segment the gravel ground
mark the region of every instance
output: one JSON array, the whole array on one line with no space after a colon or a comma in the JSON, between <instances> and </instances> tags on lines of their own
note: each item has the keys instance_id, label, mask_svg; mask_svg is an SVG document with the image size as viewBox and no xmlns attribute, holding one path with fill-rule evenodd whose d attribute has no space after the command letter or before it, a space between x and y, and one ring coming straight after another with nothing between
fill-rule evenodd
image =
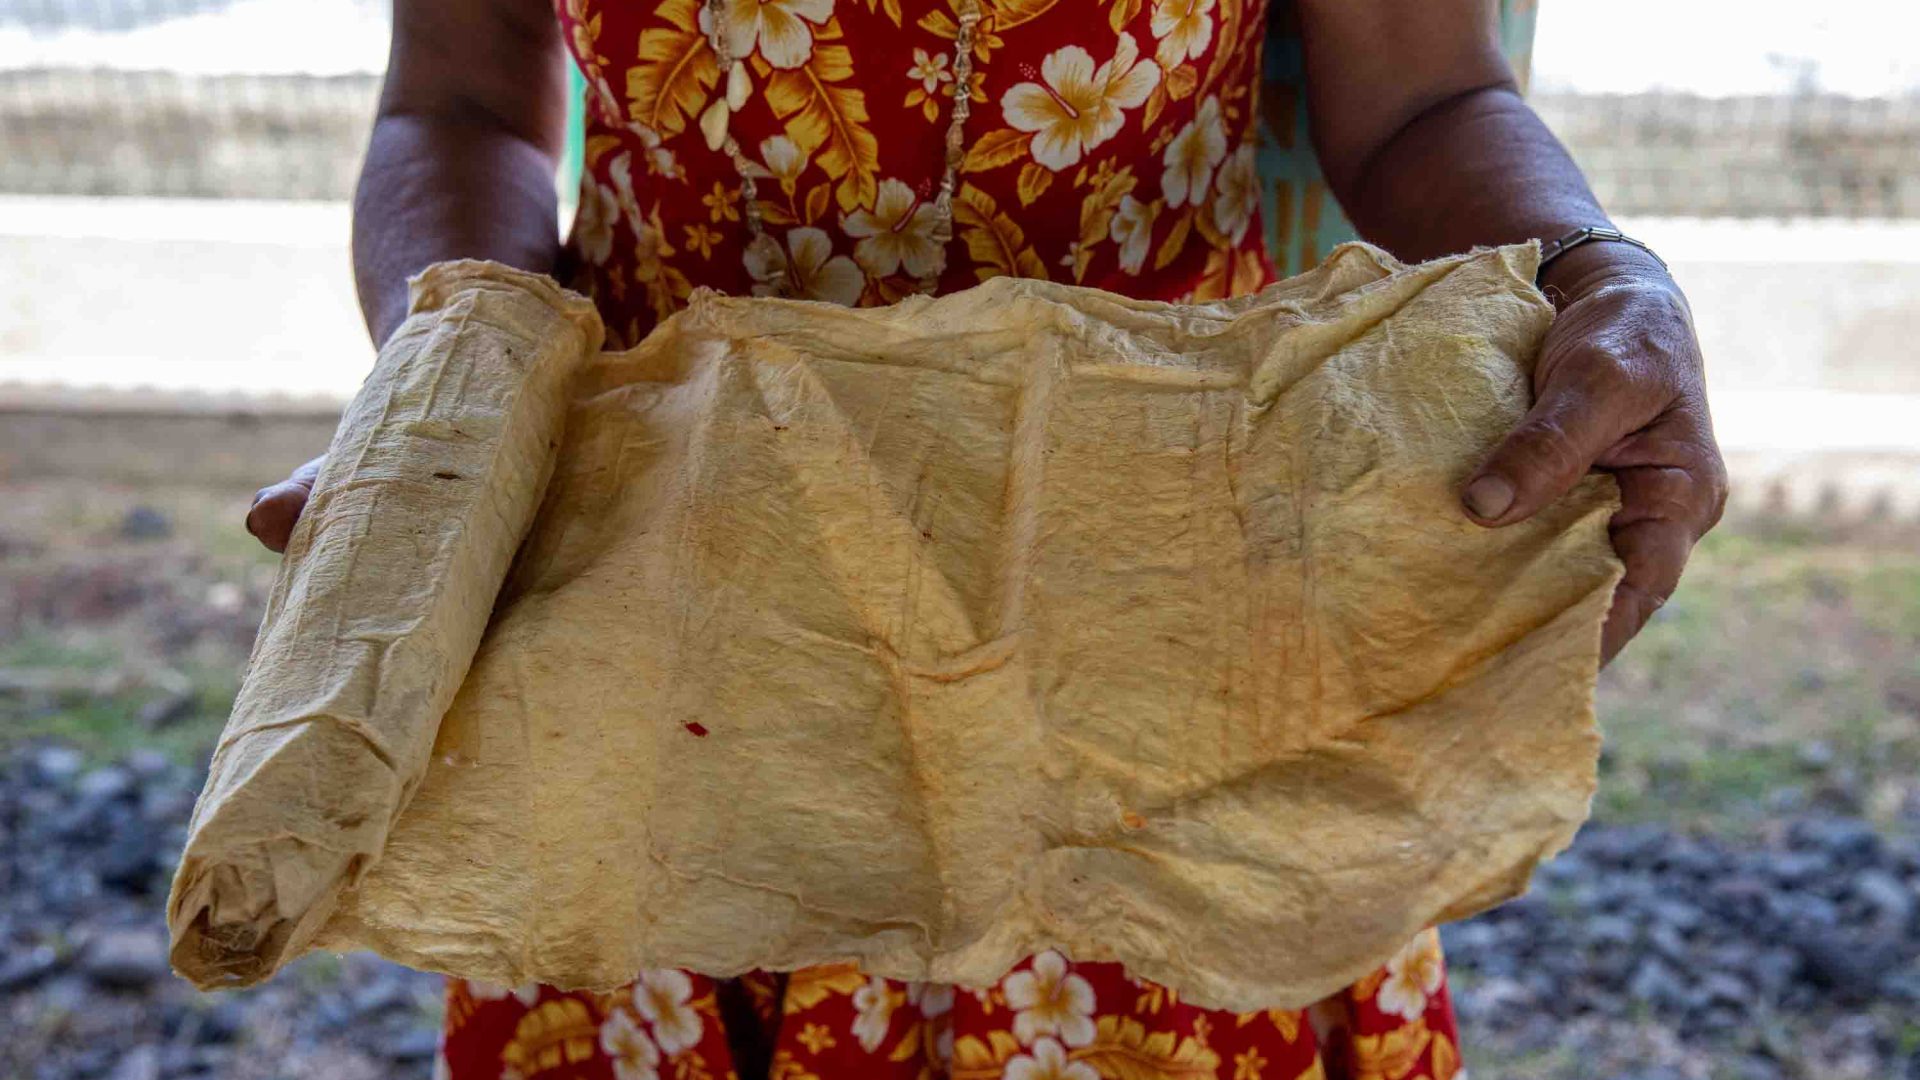
<instances>
[{"instance_id":1,"label":"gravel ground","mask_svg":"<svg viewBox=\"0 0 1920 1080\"><path fill-rule=\"evenodd\" d=\"M1776 822L1751 845L1738 846L1650 825L1588 825L1571 850L1541 868L1529 895L1443 932L1456 983L1466 1048L1486 1047L1511 1064L1500 1075L1722 1078L1851 1077L1920 1080L1920 839L1885 834L1857 817L1811 816Z\"/></svg>"},{"instance_id":2,"label":"gravel ground","mask_svg":"<svg viewBox=\"0 0 1920 1080\"><path fill-rule=\"evenodd\" d=\"M1589 825L1571 851L1544 867L1529 896L1445 931L1470 1063L1477 1077L1617 1077L1635 1080L1772 1080L1789 1077L1920 1079L1920 839L1877 830L1857 817L1808 816L1782 822L1744 847L1651 826ZM0 758L0 1045L0 1075L47 1080L156 1080L173 1077L424 1077L431 1071L439 1006L439 980L362 956L308 958L263 988L201 996L167 972L161 908L174 855L180 847L199 778L151 751L94 769L67 746L40 743Z\"/></svg>"},{"instance_id":3,"label":"gravel ground","mask_svg":"<svg viewBox=\"0 0 1920 1080\"><path fill-rule=\"evenodd\" d=\"M1600 711L1608 734L1596 817L1569 852L1542 869L1529 896L1445 931L1466 1056L1475 1080L1773 1080L1920 1080L1920 666L1920 568L1911 532L1798 535L1782 527L1723 530L1697 553L1686 589L1603 680ZM167 972L161 907L204 762L231 701L274 567L237 528L246 486L235 479L209 492L59 481L0 488L0 722L0 1080L429 1077L440 1011L440 981L366 957L312 956L254 991L202 996ZM176 441L205 441L241 466L272 451L210 428L174 431Z\"/></svg>"},{"instance_id":4,"label":"gravel ground","mask_svg":"<svg viewBox=\"0 0 1920 1080\"><path fill-rule=\"evenodd\" d=\"M79 753L60 745L24 749L0 761L0 1076L39 1080L158 1080L164 1077L301 1078L426 1077L436 1050L440 980L364 956L307 958L265 987L238 993L201 995L168 972L163 911L168 877L182 844L199 779L152 752L137 752L121 763L87 770Z\"/></svg>"}]
</instances>

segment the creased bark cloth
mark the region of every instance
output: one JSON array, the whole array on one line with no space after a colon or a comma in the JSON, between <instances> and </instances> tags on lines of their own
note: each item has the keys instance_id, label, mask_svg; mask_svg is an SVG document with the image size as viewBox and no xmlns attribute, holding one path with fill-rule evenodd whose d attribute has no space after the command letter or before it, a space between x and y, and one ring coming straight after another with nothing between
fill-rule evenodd
<instances>
[{"instance_id":1,"label":"creased bark cloth","mask_svg":"<svg viewBox=\"0 0 1920 1080\"><path fill-rule=\"evenodd\" d=\"M1374 248L1349 244L1316 270L1240 300L1180 306L1015 278L874 310L702 293L633 351L603 354L592 306L543 280L485 263L442 264L415 281L412 313L346 415L280 574L247 676L200 801L169 905L176 967L203 987L256 982L308 948L369 948L402 963L493 982L612 988L649 966L723 974L852 959L888 977L983 985L1037 949L1116 961L1204 1006L1244 1009L1309 1003L1378 965L1417 931L1518 894L1536 862L1566 845L1588 810L1599 746L1591 710L1601 623L1619 567L1607 540L1613 481L1592 475L1529 523L1488 531L1462 517L1457 489L1528 405L1530 367L1553 311L1532 285L1538 248L1518 245L1405 268Z\"/></svg>"}]
</instances>

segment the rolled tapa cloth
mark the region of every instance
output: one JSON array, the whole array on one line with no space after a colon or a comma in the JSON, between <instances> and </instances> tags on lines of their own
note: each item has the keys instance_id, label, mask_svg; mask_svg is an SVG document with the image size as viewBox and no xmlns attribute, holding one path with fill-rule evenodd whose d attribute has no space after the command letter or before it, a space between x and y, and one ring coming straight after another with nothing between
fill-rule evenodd
<instances>
[{"instance_id":1,"label":"rolled tapa cloth","mask_svg":"<svg viewBox=\"0 0 1920 1080\"><path fill-rule=\"evenodd\" d=\"M412 326L383 359L384 377L356 406L289 562L250 678L199 813L173 906L177 965L203 986L256 980L306 948L371 949L400 963L493 983L608 989L661 966L718 975L855 960L869 975L980 986L1040 949L1120 963L1199 1005L1240 1011L1307 1004L1378 968L1420 930L1511 897L1587 816L1599 746L1592 705L1602 621L1621 568L1607 539L1618 491L1596 474L1523 523L1486 530L1464 516L1457 492L1528 408L1534 359L1553 319L1530 243L1407 266L1366 245L1341 246L1317 270L1232 300L1161 304L1048 281L997 278L960 292L868 309L700 292L631 351L598 353L589 311L542 280L466 267L429 276Z\"/></svg>"},{"instance_id":2,"label":"rolled tapa cloth","mask_svg":"<svg viewBox=\"0 0 1920 1080\"><path fill-rule=\"evenodd\" d=\"M411 314L381 351L372 372L344 414L301 520L291 536L235 706L215 751L168 902L173 966L201 988L252 984L300 954L331 914L339 895L378 860L391 828L420 782L442 717L466 675L513 557L540 504L568 412L570 382L602 343L603 328L590 303L541 277L478 261L438 264L411 281Z\"/></svg>"}]
</instances>

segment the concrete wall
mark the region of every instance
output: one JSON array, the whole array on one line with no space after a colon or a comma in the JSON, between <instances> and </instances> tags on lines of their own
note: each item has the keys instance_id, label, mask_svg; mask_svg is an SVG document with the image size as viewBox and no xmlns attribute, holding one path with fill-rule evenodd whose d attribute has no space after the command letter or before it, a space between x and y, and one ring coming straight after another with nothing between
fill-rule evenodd
<instances>
[{"instance_id":1,"label":"concrete wall","mask_svg":"<svg viewBox=\"0 0 1920 1080\"><path fill-rule=\"evenodd\" d=\"M153 437L153 416L184 411L229 443L257 448L236 455L170 442L182 468L255 472L248 459L276 463L320 449L331 412L355 390L373 361L351 286L346 248L347 210L339 204L0 197L0 412L0 468L81 469L123 457L86 442ZM1735 468L1737 502L1742 506L1920 515L1920 223L1775 223L1626 218L1621 225L1662 251L1689 292L1707 360L1717 428ZM308 417L291 443L278 432L251 432L244 417L264 412ZM105 408L100 424L21 419ZM70 437L82 440L71 454L50 448Z\"/></svg>"}]
</instances>

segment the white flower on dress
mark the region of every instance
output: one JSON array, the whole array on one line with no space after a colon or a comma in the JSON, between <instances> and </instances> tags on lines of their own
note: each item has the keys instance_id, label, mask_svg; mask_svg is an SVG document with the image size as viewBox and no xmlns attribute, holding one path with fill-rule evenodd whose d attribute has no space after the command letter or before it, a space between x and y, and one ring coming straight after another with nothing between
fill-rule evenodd
<instances>
[{"instance_id":1,"label":"white flower on dress","mask_svg":"<svg viewBox=\"0 0 1920 1080\"><path fill-rule=\"evenodd\" d=\"M1192 120L1180 130L1167 145L1163 154L1162 190L1169 208L1190 204L1197 206L1203 202L1214 169L1226 155L1226 140L1217 97L1209 95L1200 106Z\"/></svg>"},{"instance_id":2,"label":"white flower on dress","mask_svg":"<svg viewBox=\"0 0 1920 1080\"><path fill-rule=\"evenodd\" d=\"M1212 216L1215 227L1236 245L1241 241L1251 221L1258 196L1254 145L1248 141L1225 160L1216 177Z\"/></svg>"},{"instance_id":3,"label":"white flower on dress","mask_svg":"<svg viewBox=\"0 0 1920 1080\"><path fill-rule=\"evenodd\" d=\"M1128 194L1123 196L1109 226L1109 235L1119 246L1119 263L1122 270L1129 274L1139 274L1151 245L1152 231L1160 209L1159 200L1144 204Z\"/></svg>"},{"instance_id":4,"label":"white flower on dress","mask_svg":"<svg viewBox=\"0 0 1920 1080\"><path fill-rule=\"evenodd\" d=\"M1005 1067L1004 1080L1100 1080L1100 1074L1088 1063L1070 1061L1064 1046L1050 1038L1043 1038L1034 1043L1030 1053L1011 1057Z\"/></svg>"},{"instance_id":5,"label":"white flower on dress","mask_svg":"<svg viewBox=\"0 0 1920 1080\"><path fill-rule=\"evenodd\" d=\"M1096 68L1088 51L1074 44L1049 53L1041 63L1042 82L1021 82L1009 88L1000 100L1003 118L1015 130L1034 133L1029 150L1034 161L1058 173L1080 162L1084 154L1118 134L1124 123L1124 109L1140 107L1161 80L1160 68L1152 62L1139 62L1139 50L1131 34L1121 33L1112 59Z\"/></svg>"},{"instance_id":6,"label":"white flower on dress","mask_svg":"<svg viewBox=\"0 0 1920 1080\"><path fill-rule=\"evenodd\" d=\"M616 197L616 205L631 227L637 232L641 229L643 222L633 182L631 154L623 151L608 163L608 175L612 182L612 189Z\"/></svg>"},{"instance_id":7,"label":"white flower on dress","mask_svg":"<svg viewBox=\"0 0 1920 1080\"><path fill-rule=\"evenodd\" d=\"M511 995L524 1006L530 1008L538 1002L541 988L535 983L527 983L513 988L476 980L466 980L466 986L470 997L477 1001L503 1000Z\"/></svg>"},{"instance_id":8,"label":"white flower on dress","mask_svg":"<svg viewBox=\"0 0 1920 1080\"><path fill-rule=\"evenodd\" d=\"M914 62L908 73L909 79L919 80L926 94L931 95L938 91L942 83L951 82L954 76L947 68L948 58L945 53L930 54L922 48L916 46L913 50Z\"/></svg>"},{"instance_id":9,"label":"white flower on dress","mask_svg":"<svg viewBox=\"0 0 1920 1080\"><path fill-rule=\"evenodd\" d=\"M576 244L583 255L595 265L604 264L613 251L613 224L621 213L618 197L612 188L589 179L583 185L575 225Z\"/></svg>"},{"instance_id":10,"label":"white flower on dress","mask_svg":"<svg viewBox=\"0 0 1920 1080\"><path fill-rule=\"evenodd\" d=\"M722 0L729 53L736 59L744 59L758 47L761 56L775 68L792 69L802 66L811 54L813 45L813 25L825 24L833 15L834 0ZM704 5L700 15L700 29L709 33L710 17Z\"/></svg>"},{"instance_id":11,"label":"white flower on dress","mask_svg":"<svg viewBox=\"0 0 1920 1080\"><path fill-rule=\"evenodd\" d=\"M647 125L633 121L625 123L625 128L640 141L650 174L670 179L679 177L680 173L673 151L664 147L659 133Z\"/></svg>"},{"instance_id":12,"label":"white flower on dress","mask_svg":"<svg viewBox=\"0 0 1920 1080\"><path fill-rule=\"evenodd\" d=\"M841 226L846 235L859 238L853 257L866 272L875 277L883 277L904 266L909 275L919 277L934 271L939 266L940 246L932 234L939 218L932 205L918 200L911 188L901 180L889 178L878 185L874 206L871 211L862 209L842 217Z\"/></svg>"},{"instance_id":13,"label":"white flower on dress","mask_svg":"<svg viewBox=\"0 0 1920 1080\"><path fill-rule=\"evenodd\" d=\"M766 177L778 180L783 190L790 195L795 189L798 179L808 164L808 155L785 134L769 136L761 142L759 147Z\"/></svg>"},{"instance_id":14,"label":"white flower on dress","mask_svg":"<svg viewBox=\"0 0 1920 1080\"><path fill-rule=\"evenodd\" d=\"M617 208L635 235L635 242L632 253L634 279L646 285L658 280L664 267L663 258L673 252L665 242L664 232L659 223L657 209L651 217L643 215L638 204L632 176L631 153L623 151L609 162L608 169Z\"/></svg>"},{"instance_id":15,"label":"white flower on dress","mask_svg":"<svg viewBox=\"0 0 1920 1080\"><path fill-rule=\"evenodd\" d=\"M933 1019L947 1014L953 1007L955 999L955 988L948 983L907 983L907 1001L916 1007L924 1018Z\"/></svg>"},{"instance_id":16,"label":"white flower on dress","mask_svg":"<svg viewBox=\"0 0 1920 1080\"><path fill-rule=\"evenodd\" d=\"M613 89L600 65L594 61L578 65L583 74L588 90L588 107L594 111L595 119L605 126L618 127L622 122L620 98Z\"/></svg>"},{"instance_id":17,"label":"white flower on dress","mask_svg":"<svg viewBox=\"0 0 1920 1080\"><path fill-rule=\"evenodd\" d=\"M1040 1036L1056 1036L1068 1046L1084 1046L1094 1039L1096 1031L1092 1017L1096 997L1091 984L1082 976L1069 972L1065 958L1056 951L1050 950L1035 956L1029 969L1011 973L1003 982L1004 995L1008 1005L1017 1011L1012 1030L1022 1044L1028 1044Z\"/></svg>"},{"instance_id":18,"label":"white flower on dress","mask_svg":"<svg viewBox=\"0 0 1920 1080\"><path fill-rule=\"evenodd\" d=\"M1197 59L1206 49L1212 37L1213 25L1212 14L1217 0L1160 0L1154 7L1150 25L1152 33L1160 41L1155 55L1162 67L1170 68L1188 59Z\"/></svg>"},{"instance_id":19,"label":"white flower on dress","mask_svg":"<svg viewBox=\"0 0 1920 1080\"><path fill-rule=\"evenodd\" d=\"M751 290L755 296L780 295L783 278L791 287L787 294L796 298L820 300L852 307L858 301L865 282L860 270L846 255L833 255L831 239L825 231L814 227L801 227L788 231L786 251L772 241L750 244L743 256L745 267L755 282Z\"/></svg>"},{"instance_id":20,"label":"white flower on dress","mask_svg":"<svg viewBox=\"0 0 1920 1080\"><path fill-rule=\"evenodd\" d=\"M955 1038L951 1020L936 1021L937 1033L933 1041L933 1057L939 1067L938 1075L950 1075L953 1055Z\"/></svg>"},{"instance_id":21,"label":"white flower on dress","mask_svg":"<svg viewBox=\"0 0 1920 1080\"><path fill-rule=\"evenodd\" d=\"M613 1011L599 1029L599 1046L611 1063L617 1080L657 1080L660 1050L624 1007Z\"/></svg>"},{"instance_id":22,"label":"white flower on dress","mask_svg":"<svg viewBox=\"0 0 1920 1080\"><path fill-rule=\"evenodd\" d=\"M700 1016L689 1003L692 992L691 979L683 972L672 969L650 969L642 972L633 988L634 1007L649 1023L660 1051L671 1057L698 1043L703 1027Z\"/></svg>"},{"instance_id":23,"label":"white flower on dress","mask_svg":"<svg viewBox=\"0 0 1920 1080\"><path fill-rule=\"evenodd\" d=\"M852 1026L852 1032L863 1049L871 1053L882 1044L888 1032L895 1003L895 996L882 978L872 977L867 984L856 990L851 997L856 1013Z\"/></svg>"},{"instance_id":24,"label":"white flower on dress","mask_svg":"<svg viewBox=\"0 0 1920 1080\"><path fill-rule=\"evenodd\" d=\"M1391 958L1386 965L1386 976L1378 988L1376 1001L1380 1010L1413 1021L1424 1015L1430 997L1438 991L1444 976L1444 967L1437 933L1430 930L1421 933Z\"/></svg>"}]
</instances>

